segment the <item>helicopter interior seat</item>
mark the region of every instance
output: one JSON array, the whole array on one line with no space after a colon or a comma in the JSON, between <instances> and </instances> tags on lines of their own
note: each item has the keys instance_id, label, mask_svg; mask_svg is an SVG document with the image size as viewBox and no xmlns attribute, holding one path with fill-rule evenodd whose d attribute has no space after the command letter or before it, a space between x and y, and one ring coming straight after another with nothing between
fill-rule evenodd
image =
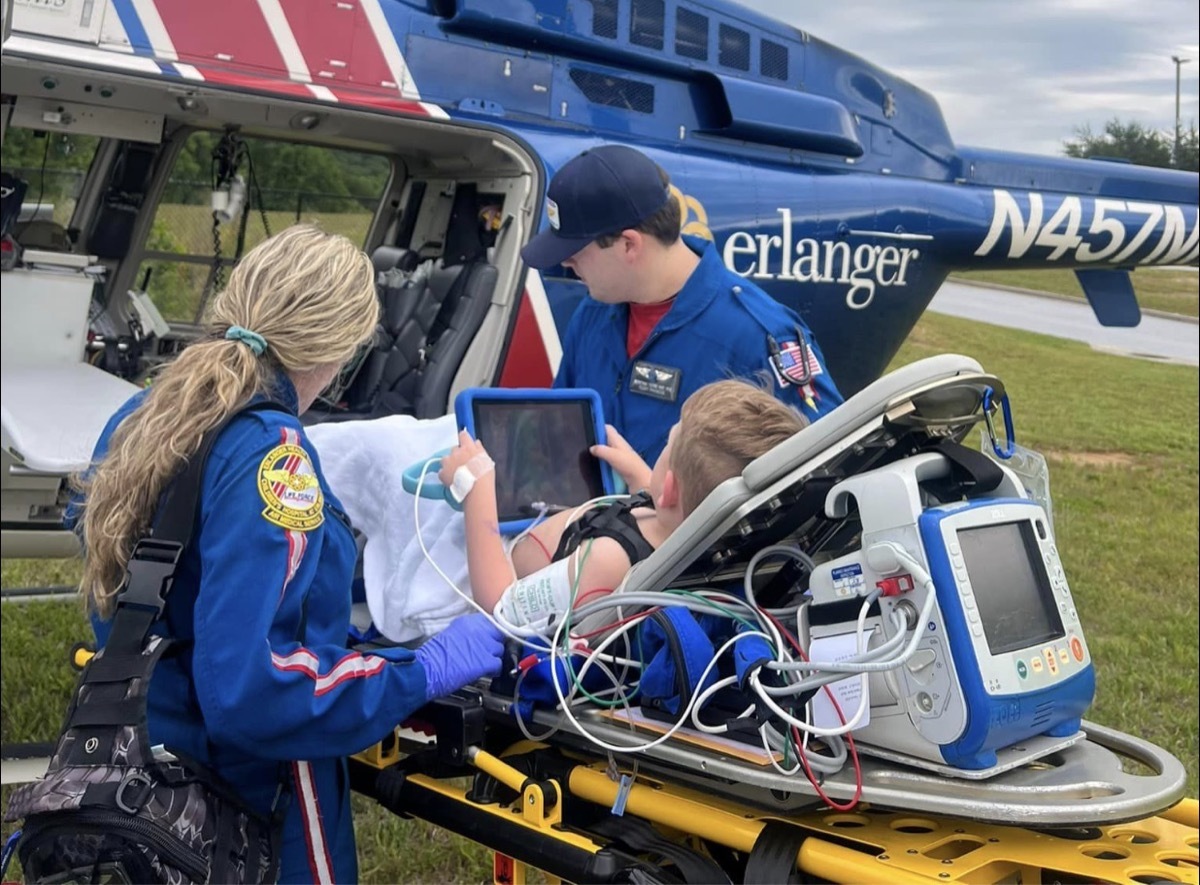
<instances>
[{"instance_id":1,"label":"helicopter interior seat","mask_svg":"<svg viewBox=\"0 0 1200 885\"><path fill-rule=\"evenodd\" d=\"M481 258L448 267L442 258L434 263L420 289L415 308L395 338L383 370L379 396L372 411L373 418L394 414L412 414L419 418L437 417L444 413L450 384L462 358L487 310L498 279L498 269Z\"/></svg>"},{"instance_id":2,"label":"helicopter interior seat","mask_svg":"<svg viewBox=\"0 0 1200 885\"><path fill-rule=\"evenodd\" d=\"M376 287L380 304L380 319L373 344L363 360L345 396L349 411L358 414L369 412L380 385L389 355L398 337L416 310L422 291L420 280L413 277L422 262L417 251L398 247L382 246L374 250L371 257L376 273Z\"/></svg>"},{"instance_id":3,"label":"helicopter interior seat","mask_svg":"<svg viewBox=\"0 0 1200 885\"><path fill-rule=\"evenodd\" d=\"M371 259L376 275L376 289L380 307L380 319L369 349L364 355L342 397L344 409L329 411L316 407L302 416L305 424L356 419L370 416L379 393L389 359L398 339L410 323L424 295L424 280L428 275L433 260L422 260L421 251L392 246L379 246L372 252Z\"/></svg>"},{"instance_id":4,"label":"helicopter interior seat","mask_svg":"<svg viewBox=\"0 0 1200 885\"><path fill-rule=\"evenodd\" d=\"M491 197L479 194L475 183L460 183L455 191L440 258L429 265L422 264L410 282L421 289L410 315L396 334L382 374L378 396L371 413L373 417L408 413L420 418L433 418L445 414L450 387L469 345L482 324L498 281L498 270L489 260L488 250L495 244L496 234L482 209L493 202Z\"/></svg>"}]
</instances>

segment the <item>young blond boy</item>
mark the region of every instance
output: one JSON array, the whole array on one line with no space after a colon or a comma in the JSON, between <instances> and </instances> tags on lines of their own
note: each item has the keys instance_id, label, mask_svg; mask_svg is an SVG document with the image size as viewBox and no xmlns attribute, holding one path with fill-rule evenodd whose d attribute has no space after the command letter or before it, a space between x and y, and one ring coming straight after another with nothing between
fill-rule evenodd
<instances>
[{"instance_id":1,"label":"young blond boy","mask_svg":"<svg viewBox=\"0 0 1200 885\"><path fill-rule=\"evenodd\" d=\"M575 566L559 546L574 520L584 518L587 511L561 511L538 524L511 549L511 565L498 526L494 471L482 445L463 430L457 447L443 459L439 477L449 486L458 468L468 464L480 474L464 501L468 569L474 598L486 611L494 611L509 589L532 592L544 601L552 595L560 612L572 598L578 603L617 589L636 560L659 546L718 484L741 473L747 464L808 425L807 418L757 385L745 381L723 380L700 387L683 403L680 421L671 429L668 442L652 469L612 427L607 427L608 445L593 446L592 453L610 464L631 490L644 490L649 495L616 502L629 510L625 520L645 543L603 535L589 539ZM504 607L511 621L512 605ZM572 550L580 544L573 538Z\"/></svg>"}]
</instances>

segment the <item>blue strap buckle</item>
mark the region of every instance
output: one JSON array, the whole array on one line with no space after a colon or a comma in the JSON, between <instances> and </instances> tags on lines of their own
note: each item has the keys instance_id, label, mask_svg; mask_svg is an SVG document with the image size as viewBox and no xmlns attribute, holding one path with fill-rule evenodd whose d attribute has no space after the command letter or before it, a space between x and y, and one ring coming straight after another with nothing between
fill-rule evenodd
<instances>
[{"instance_id":1,"label":"blue strap buckle","mask_svg":"<svg viewBox=\"0 0 1200 885\"><path fill-rule=\"evenodd\" d=\"M1014 455L1016 445L1015 434L1009 398L1007 394L1002 395L1000 402L1004 419L1006 442L1005 447L1001 447L992 419L992 398L994 394L993 388L987 387L984 392L982 406L989 439L996 456L1003 460L1008 460Z\"/></svg>"}]
</instances>

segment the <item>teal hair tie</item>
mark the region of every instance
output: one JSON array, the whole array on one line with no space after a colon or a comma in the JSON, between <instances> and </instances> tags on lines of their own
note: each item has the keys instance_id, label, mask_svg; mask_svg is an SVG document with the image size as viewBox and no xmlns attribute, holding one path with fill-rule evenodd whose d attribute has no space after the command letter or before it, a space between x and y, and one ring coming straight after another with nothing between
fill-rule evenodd
<instances>
[{"instance_id":1,"label":"teal hair tie","mask_svg":"<svg viewBox=\"0 0 1200 885\"><path fill-rule=\"evenodd\" d=\"M249 346L256 356L260 356L267 350L267 342L262 336L255 332L234 324L226 331L225 336L226 339L239 341Z\"/></svg>"}]
</instances>

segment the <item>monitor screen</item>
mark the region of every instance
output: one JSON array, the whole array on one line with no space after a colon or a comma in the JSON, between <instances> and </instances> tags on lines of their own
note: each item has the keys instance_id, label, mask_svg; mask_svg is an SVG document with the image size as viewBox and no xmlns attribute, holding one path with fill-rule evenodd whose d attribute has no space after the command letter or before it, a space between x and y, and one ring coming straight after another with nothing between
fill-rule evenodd
<instances>
[{"instance_id":1,"label":"monitor screen","mask_svg":"<svg viewBox=\"0 0 1200 885\"><path fill-rule=\"evenodd\" d=\"M1041 644L1064 636L1063 624L1056 605L1031 522L1019 521L959 530L957 534L990 651L995 655Z\"/></svg>"},{"instance_id":2,"label":"monitor screen","mask_svg":"<svg viewBox=\"0 0 1200 885\"><path fill-rule=\"evenodd\" d=\"M527 519L537 515L536 502L563 507L572 507L605 494L600 462L588 451L596 442L596 426L590 402L582 400L506 400L472 402L474 431L495 462L498 515L501 523Z\"/></svg>"}]
</instances>

